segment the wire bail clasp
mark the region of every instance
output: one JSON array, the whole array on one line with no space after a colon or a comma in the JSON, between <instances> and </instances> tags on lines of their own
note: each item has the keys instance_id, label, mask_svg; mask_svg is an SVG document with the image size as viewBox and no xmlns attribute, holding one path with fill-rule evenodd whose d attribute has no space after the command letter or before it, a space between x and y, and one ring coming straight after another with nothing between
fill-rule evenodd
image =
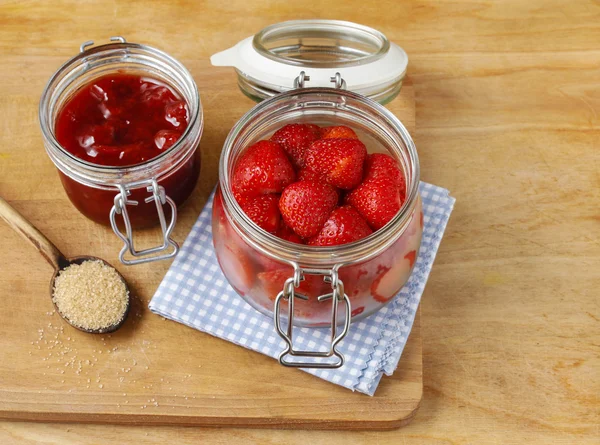
<instances>
[{"instance_id":1,"label":"wire bail clasp","mask_svg":"<svg viewBox=\"0 0 600 445\"><path fill-rule=\"evenodd\" d=\"M294 88L304 88L305 86L305 82L311 81L310 80L310 76L306 75L305 71L301 71L298 77L295 78L294 83Z\"/></svg>"},{"instance_id":2,"label":"wire bail clasp","mask_svg":"<svg viewBox=\"0 0 600 445\"><path fill-rule=\"evenodd\" d=\"M119 258L122 263L127 265L131 265L162 260L174 257L179 252L179 245L170 237L176 222L177 213L176 204L170 197L166 196L165 189L157 183L156 179L152 179L146 189L152 195L144 199L145 203L155 202L161 228L163 239L162 245L138 251L134 248L133 234L130 220L126 206L135 206L139 204L138 201L127 199L131 193L127 186L122 185L118 185L119 192L114 199L114 204L110 212L110 220L111 226L116 235L123 240L124 245L119 254ZM171 208L172 218L167 226L165 216L162 206L168 203ZM116 214L122 215L123 221L125 225L125 235L120 231L117 225ZM127 252L137 258L129 260L124 257ZM150 256L162 252L167 252L160 255Z\"/></svg>"},{"instance_id":3,"label":"wire bail clasp","mask_svg":"<svg viewBox=\"0 0 600 445\"><path fill-rule=\"evenodd\" d=\"M340 73L336 72L335 76L331 77L330 78L330 82L334 83L336 89L343 89L345 90L347 88L346 81L342 78Z\"/></svg>"},{"instance_id":4,"label":"wire bail clasp","mask_svg":"<svg viewBox=\"0 0 600 445\"><path fill-rule=\"evenodd\" d=\"M290 367L333 369L343 366L345 360L343 354L336 349L337 344L348 334L351 321L351 304L349 298L345 293L343 283L338 277L338 265L332 269L302 269L294 263L294 276L289 278L285 282L283 290L276 297L274 309L274 320L276 329L279 335L286 343L286 348L279 356L280 364ZM332 310L331 315L331 343L328 351L320 352L316 351L294 350L293 344L294 299L299 298L308 301L308 297L294 291L305 278L304 274L313 275L322 275L325 282L331 283L332 292L318 297L318 301L322 302L331 299ZM341 333L337 335L338 303L345 302L345 314L344 325ZM326 358L334 356L338 359L334 361L286 361L286 355L305 358ZM281 303L284 300L288 302L288 308L287 331L282 330L281 319Z\"/></svg>"},{"instance_id":5,"label":"wire bail clasp","mask_svg":"<svg viewBox=\"0 0 600 445\"><path fill-rule=\"evenodd\" d=\"M94 45L94 41L90 40L89 41L83 42L80 46L80 53L82 53L86 51L88 47ZM108 39L112 42L127 43L125 38L121 36L113 36Z\"/></svg>"}]
</instances>

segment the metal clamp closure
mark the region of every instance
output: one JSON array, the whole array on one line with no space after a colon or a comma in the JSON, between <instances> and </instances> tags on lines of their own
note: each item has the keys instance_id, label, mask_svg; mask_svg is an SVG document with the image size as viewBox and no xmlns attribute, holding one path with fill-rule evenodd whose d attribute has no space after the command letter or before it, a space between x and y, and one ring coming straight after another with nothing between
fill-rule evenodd
<instances>
[{"instance_id":1,"label":"metal clamp closure","mask_svg":"<svg viewBox=\"0 0 600 445\"><path fill-rule=\"evenodd\" d=\"M304 88L305 86L305 82L310 81L310 76L306 75L305 71L301 71L298 77L295 78L294 83L294 88Z\"/></svg>"},{"instance_id":2,"label":"metal clamp closure","mask_svg":"<svg viewBox=\"0 0 600 445\"><path fill-rule=\"evenodd\" d=\"M330 81L335 84L335 88L338 89L346 89L346 83L339 72L336 72L335 76L331 77Z\"/></svg>"},{"instance_id":3,"label":"metal clamp closure","mask_svg":"<svg viewBox=\"0 0 600 445\"><path fill-rule=\"evenodd\" d=\"M147 203L154 201L159 218L163 239L162 245L138 251L134 247L132 228L127 209L127 206L137 206L139 201L131 200L127 198L131 193L127 186L119 185L119 192L114 199L114 204L110 212L110 220L113 231L123 240L124 245L119 254L119 258L122 263L128 265L157 261L174 257L179 252L179 245L171 238L171 234L176 222L177 213L176 204L170 197L166 196L164 188L158 185L156 180L152 179L146 189L152 195L143 200ZM164 212L162 206L167 203L170 205L172 213L171 220L167 226ZM125 235L120 231L117 225L116 214L122 215L125 226ZM139 258L129 260L124 258L128 251L132 256ZM151 256L161 252L167 252L161 255ZM167 251L172 248L170 252Z\"/></svg>"},{"instance_id":4,"label":"metal clamp closure","mask_svg":"<svg viewBox=\"0 0 600 445\"><path fill-rule=\"evenodd\" d=\"M94 45L94 41L90 41L83 42L80 46L80 53L81 53L85 52L87 48L93 45ZM126 39L124 37L120 36L113 36L108 39L112 42L115 42L126 43Z\"/></svg>"},{"instance_id":5,"label":"metal clamp closure","mask_svg":"<svg viewBox=\"0 0 600 445\"><path fill-rule=\"evenodd\" d=\"M281 338L286 342L286 349L279 355L279 361L282 365L290 367L333 369L341 367L345 360L343 354L336 349L337 344L348 334L351 321L351 303L344 290L344 286L338 275L338 266L331 269L302 269L294 263L294 276L289 278L285 282L283 290L276 297L274 309L274 320L276 329ZM332 292L318 297L321 302L331 299L332 304L331 333L331 343L328 351L320 352L316 351L294 350L293 342L294 300L298 298L306 300L309 298L294 291L305 278L305 275L322 275L325 282L331 283ZM338 302L345 302L345 315L344 324L341 334L337 334ZM326 358L334 356L338 359L334 361L286 361L286 355L305 358ZM288 308L287 331L282 330L281 319L281 301L288 301Z\"/></svg>"},{"instance_id":6,"label":"metal clamp closure","mask_svg":"<svg viewBox=\"0 0 600 445\"><path fill-rule=\"evenodd\" d=\"M299 75L295 78L294 83L294 88L304 88L306 82L310 81L310 76L305 73L305 71L301 71ZM341 76L340 72L336 72L335 76L330 77L330 82L334 83L336 89L346 89L347 85L345 81Z\"/></svg>"}]
</instances>

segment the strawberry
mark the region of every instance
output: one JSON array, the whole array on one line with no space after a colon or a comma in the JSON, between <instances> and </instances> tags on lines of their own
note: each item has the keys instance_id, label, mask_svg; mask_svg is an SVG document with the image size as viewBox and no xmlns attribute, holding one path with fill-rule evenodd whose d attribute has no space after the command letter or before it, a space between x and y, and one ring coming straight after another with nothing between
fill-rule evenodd
<instances>
[{"instance_id":1,"label":"strawberry","mask_svg":"<svg viewBox=\"0 0 600 445\"><path fill-rule=\"evenodd\" d=\"M413 250L409 252L404 256L404 259L407 259L409 262L409 267L412 268L416 260L416 252L417 251Z\"/></svg>"},{"instance_id":2,"label":"strawberry","mask_svg":"<svg viewBox=\"0 0 600 445\"><path fill-rule=\"evenodd\" d=\"M232 244L225 244L223 249L217 249L218 254L217 258L220 266L232 287L240 294L244 295L249 292L253 285L256 275L252 261L246 252Z\"/></svg>"},{"instance_id":3,"label":"strawberry","mask_svg":"<svg viewBox=\"0 0 600 445\"><path fill-rule=\"evenodd\" d=\"M369 268L363 264L359 264L357 265L347 266L340 269L339 273L339 277L344 284L346 294L353 300L353 299L370 293L370 287L375 276L371 273Z\"/></svg>"},{"instance_id":4,"label":"strawberry","mask_svg":"<svg viewBox=\"0 0 600 445\"><path fill-rule=\"evenodd\" d=\"M160 130L155 134L154 141L156 147L160 150L166 150L176 143L180 137L182 133L176 131L170 130Z\"/></svg>"},{"instance_id":5,"label":"strawberry","mask_svg":"<svg viewBox=\"0 0 600 445\"><path fill-rule=\"evenodd\" d=\"M371 293L374 299L379 302L384 303L392 299L399 291L402 286L408 279L416 258L416 251L413 250L404 256L403 260L397 261L389 267L387 266L379 266L378 271L379 274L373 282L371 286Z\"/></svg>"},{"instance_id":6,"label":"strawberry","mask_svg":"<svg viewBox=\"0 0 600 445\"><path fill-rule=\"evenodd\" d=\"M222 196L220 189L218 189L214 196L214 199L212 207L212 222L213 228L216 224L216 226L223 226L227 221L223 207Z\"/></svg>"},{"instance_id":7,"label":"strawberry","mask_svg":"<svg viewBox=\"0 0 600 445\"><path fill-rule=\"evenodd\" d=\"M298 173L298 181L310 181L327 184L326 178L323 174L317 173L313 171L306 168L302 168ZM336 192L338 196L338 201L341 205L342 201L342 191L338 189L333 186L331 186Z\"/></svg>"},{"instance_id":8,"label":"strawberry","mask_svg":"<svg viewBox=\"0 0 600 445\"><path fill-rule=\"evenodd\" d=\"M169 122L171 125L177 129L184 130L188 123L188 115L187 106L184 101L175 101L165 106L165 120Z\"/></svg>"},{"instance_id":9,"label":"strawberry","mask_svg":"<svg viewBox=\"0 0 600 445\"><path fill-rule=\"evenodd\" d=\"M243 204L244 200L263 194L280 193L284 188L295 180L295 171L286 154L279 144L271 141L259 141L248 148L238 161L232 177L232 187L233 193L238 203Z\"/></svg>"},{"instance_id":10,"label":"strawberry","mask_svg":"<svg viewBox=\"0 0 600 445\"><path fill-rule=\"evenodd\" d=\"M321 136L321 129L318 125L314 124L305 124L315 135L318 140Z\"/></svg>"},{"instance_id":11,"label":"strawberry","mask_svg":"<svg viewBox=\"0 0 600 445\"><path fill-rule=\"evenodd\" d=\"M363 173L363 164L367 154L365 145L357 139L324 139L313 142L306 152L305 163L306 167L311 170L324 176L324 177L329 184L342 189L351 189L357 186L361 181Z\"/></svg>"},{"instance_id":12,"label":"strawberry","mask_svg":"<svg viewBox=\"0 0 600 445\"><path fill-rule=\"evenodd\" d=\"M329 246L345 244L358 240L367 236L373 232L367 223L357 211L352 207L347 205L337 208L332 211L320 232L308 241L308 245L319 246Z\"/></svg>"},{"instance_id":13,"label":"strawberry","mask_svg":"<svg viewBox=\"0 0 600 445\"><path fill-rule=\"evenodd\" d=\"M307 168L303 168L298 172L297 179L298 181L302 181L306 180L321 183L325 183L326 181L325 175L318 173L315 172Z\"/></svg>"},{"instance_id":14,"label":"strawberry","mask_svg":"<svg viewBox=\"0 0 600 445\"><path fill-rule=\"evenodd\" d=\"M393 181L388 178L381 177L364 182L346 195L345 201L353 206L366 220L373 230L378 230L388 223L396 214L402 205L404 196Z\"/></svg>"},{"instance_id":15,"label":"strawberry","mask_svg":"<svg viewBox=\"0 0 600 445\"><path fill-rule=\"evenodd\" d=\"M248 199L241 204L241 207L248 217L260 227L270 233L276 233L280 225L280 214L278 206L279 199L279 195L275 194L267 194Z\"/></svg>"},{"instance_id":16,"label":"strawberry","mask_svg":"<svg viewBox=\"0 0 600 445\"><path fill-rule=\"evenodd\" d=\"M390 300L394 296L396 292L395 287L391 287L395 284L393 278L388 273L391 269L388 267L381 267L379 270L380 273L372 283L371 288L371 293L374 299L379 302L384 303Z\"/></svg>"},{"instance_id":17,"label":"strawberry","mask_svg":"<svg viewBox=\"0 0 600 445\"><path fill-rule=\"evenodd\" d=\"M276 233L276 236L287 241L294 243L300 244L304 244L304 241L291 229L287 226L283 220L282 220L279 228Z\"/></svg>"},{"instance_id":18,"label":"strawberry","mask_svg":"<svg viewBox=\"0 0 600 445\"><path fill-rule=\"evenodd\" d=\"M321 139L359 139L355 132L350 128L346 126L333 126L329 127L321 128Z\"/></svg>"},{"instance_id":19,"label":"strawberry","mask_svg":"<svg viewBox=\"0 0 600 445\"><path fill-rule=\"evenodd\" d=\"M363 183L373 179L377 179L382 177L387 178L396 184L401 191L403 201L406 187L404 176L397 161L389 155L380 153L373 153L368 156L365 163Z\"/></svg>"},{"instance_id":20,"label":"strawberry","mask_svg":"<svg viewBox=\"0 0 600 445\"><path fill-rule=\"evenodd\" d=\"M305 152L312 142L319 138L320 132L320 128L313 124L288 124L276 131L272 136L270 140L280 144L283 149L285 150L295 166L299 168L304 167L304 162Z\"/></svg>"},{"instance_id":21,"label":"strawberry","mask_svg":"<svg viewBox=\"0 0 600 445\"><path fill-rule=\"evenodd\" d=\"M304 238L308 238L317 234L327 220L331 212L336 205L338 200L338 196L335 190L329 185L310 181L300 181L292 184L285 188L280 198L279 205L282 217L286 224L299 236Z\"/></svg>"},{"instance_id":22,"label":"strawberry","mask_svg":"<svg viewBox=\"0 0 600 445\"><path fill-rule=\"evenodd\" d=\"M293 270L289 267L283 267L278 269L268 270L257 274L258 280L262 285L263 290L270 299L274 301L277 296L283 289L285 281L289 278L293 276ZM300 286L294 291L309 297L309 302L296 300L296 305L306 305L311 303L319 304L317 297L331 292L331 285L324 282L323 277L316 275L305 275L305 279L300 282Z\"/></svg>"},{"instance_id":23,"label":"strawberry","mask_svg":"<svg viewBox=\"0 0 600 445\"><path fill-rule=\"evenodd\" d=\"M363 313L365 308L366 307L362 306L352 310L351 315L351 317L354 317L359 315Z\"/></svg>"}]
</instances>

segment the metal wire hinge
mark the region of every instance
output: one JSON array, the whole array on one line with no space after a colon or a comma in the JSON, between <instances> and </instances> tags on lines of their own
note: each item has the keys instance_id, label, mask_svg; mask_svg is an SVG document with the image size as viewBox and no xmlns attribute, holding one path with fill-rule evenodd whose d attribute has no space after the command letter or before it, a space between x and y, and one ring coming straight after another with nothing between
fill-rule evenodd
<instances>
[{"instance_id":1,"label":"metal wire hinge","mask_svg":"<svg viewBox=\"0 0 600 445\"><path fill-rule=\"evenodd\" d=\"M127 210L127 206L137 206L139 201L131 200L127 198L131 193L126 186L118 185L119 192L114 199L114 204L110 212L110 220L113 231L123 240L124 245L119 254L119 259L123 264L130 265L162 260L174 257L179 252L179 245L170 237L176 222L177 212L176 205L172 199L166 196L164 188L158 185L156 180L152 179L146 189L152 195L143 200L147 203L154 201L158 215L163 238L162 245L138 251L134 248L133 235L130 219ZM167 226L165 216L162 206L168 203L171 208L172 218ZM125 227L125 235L121 232L117 225L116 216L118 214L122 216ZM138 258L129 260L124 257L127 252ZM153 255L162 252L167 252L160 255Z\"/></svg>"},{"instance_id":2,"label":"metal wire hinge","mask_svg":"<svg viewBox=\"0 0 600 445\"><path fill-rule=\"evenodd\" d=\"M335 76L331 77L330 81L335 84L335 88L338 89L346 89L346 83L339 72L336 72Z\"/></svg>"},{"instance_id":3,"label":"metal wire hinge","mask_svg":"<svg viewBox=\"0 0 600 445\"><path fill-rule=\"evenodd\" d=\"M294 271L294 276L287 279L281 292L276 296L274 311L274 320L276 329L281 338L286 342L286 349L279 355L279 361L283 366L293 367L331 369L342 367L345 361L343 354L335 349L338 344L348 333L351 321L351 306L349 298L345 293L343 283L339 278L337 268L330 269L302 269L295 264ZM306 296L296 292L295 290L305 278L304 275L322 275L325 282L331 283L332 292L318 297L318 301L324 302L330 299L332 307L331 332L331 343L328 351L321 352L317 351L295 350L293 344L294 302L297 298L308 300ZM337 334L338 306L339 302L344 302L345 312L344 325L341 333ZM281 323L281 301L288 301L287 330L283 331ZM321 358L336 357L336 361L289 361L285 358L289 355L294 357L309 358Z\"/></svg>"},{"instance_id":4,"label":"metal wire hinge","mask_svg":"<svg viewBox=\"0 0 600 445\"><path fill-rule=\"evenodd\" d=\"M83 42L80 46L80 53L81 53L85 52L87 48L93 45L94 45L94 41L90 41ZM113 36L108 39L112 42L115 42L126 43L126 39L124 37L118 36Z\"/></svg>"},{"instance_id":5,"label":"metal wire hinge","mask_svg":"<svg viewBox=\"0 0 600 445\"><path fill-rule=\"evenodd\" d=\"M305 86L305 82L310 81L310 76L306 75L305 71L301 71L298 77L295 78L294 83L294 88L304 88Z\"/></svg>"},{"instance_id":6,"label":"metal wire hinge","mask_svg":"<svg viewBox=\"0 0 600 445\"><path fill-rule=\"evenodd\" d=\"M298 77L295 78L294 83L294 88L304 88L306 82L310 81L311 77L304 72L306 71L301 71ZM334 83L336 89L346 89L347 85L345 81L341 76L340 72L336 72L335 76L330 77L330 82Z\"/></svg>"}]
</instances>

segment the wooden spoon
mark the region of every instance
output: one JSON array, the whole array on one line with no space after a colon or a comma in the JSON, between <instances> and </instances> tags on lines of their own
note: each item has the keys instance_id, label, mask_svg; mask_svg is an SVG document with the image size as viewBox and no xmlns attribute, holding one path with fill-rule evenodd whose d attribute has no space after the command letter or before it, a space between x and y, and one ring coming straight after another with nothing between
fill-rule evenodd
<instances>
[{"instance_id":1,"label":"wooden spoon","mask_svg":"<svg viewBox=\"0 0 600 445\"><path fill-rule=\"evenodd\" d=\"M0 215L9 225L13 229L33 245L54 269L54 273L50 282L50 296L56 310L62 318L75 328L88 333L96 333L100 334L113 332L122 326L126 319L131 305L131 298L128 292L128 301L121 321L113 325L96 329L88 329L75 325L65 316L60 311L52 297L54 289L55 279L62 270L72 264L80 264L86 261L100 261L115 270L128 291L127 283L122 275L110 264L104 260L93 256L82 256L66 258L51 241L47 238L34 226L4 200L0 196Z\"/></svg>"}]
</instances>

